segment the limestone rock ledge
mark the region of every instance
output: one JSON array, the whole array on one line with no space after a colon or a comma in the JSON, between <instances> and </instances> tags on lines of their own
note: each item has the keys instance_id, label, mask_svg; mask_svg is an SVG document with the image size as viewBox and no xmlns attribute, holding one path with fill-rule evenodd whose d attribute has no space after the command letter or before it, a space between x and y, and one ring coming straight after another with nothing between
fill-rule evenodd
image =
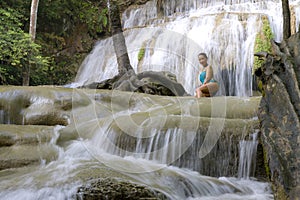
<instances>
[{"instance_id":1,"label":"limestone rock ledge","mask_svg":"<svg viewBox=\"0 0 300 200\"><path fill-rule=\"evenodd\" d=\"M1 157L3 165L0 169L24 166L31 164L37 164L43 161L56 160L58 148L64 148L74 140L92 138L97 132L99 126L110 126L111 136L116 135L116 146L131 152L136 148L137 138L132 137L138 127L142 128L147 135L153 128L158 130L162 141L165 133L169 130L181 130L194 132L197 136L183 157L175 162L177 166L188 167L210 176L233 176L237 173L238 145L239 141L253 133L258 129L257 111L261 97L250 97L246 98L234 97L219 97L198 99L190 96L178 97L162 96L120 91L84 89L77 89L58 87L25 87L1 86L0 91L0 109L1 113L0 138L0 145L3 153ZM223 131L218 137L220 138L212 152L204 160L193 158L198 156L198 152L204 139L205 135L214 123L221 124L221 129L216 131ZM230 168L220 169L221 158L225 159L227 164L230 163ZM119 124L129 124L125 129ZM216 155L220 155L220 159L215 159ZM55 131L55 127L61 130ZM123 113L119 118L119 113ZM205 165L200 163L210 163ZM198 166L207 166L202 168Z\"/></svg>"},{"instance_id":2,"label":"limestone rock ledge","mask_svg":"<svg viewBox=\"0 0 300 200\"><path fill-rule=\"evenodd\" d=\"M238 150L239 141L255 132L258 128L258 122L257 113L260 97L241 98L237 97L219 97L198 99L190 96L180 97L161 96L137 93L106 90L76 89L57 87L23 87L1 86L0 91L0 169L3 174L15 168L35 166L57 160L59 154L73 142L81 140L89 140L99 133L98 129L109 126L115 147L131 152L135 150L138 143L135 128L142 128L147 136L152 128L159 130L156 134L159 141L164 142L168 130L183 130L183 136L190 138L185 133L193 133L195 136L182 156L174 159L173 165L193 169L205 175L216 176L236 176L238 166ZM82 185L78 191L78 195L82 195L87 199L93 199L93 194L103 196L104 192L96 194L96 190L105 188L112 184L116 193L110 193L111 197L125 194L138 196L144 198L152 198L165 199L163 195L158 192L139 184L129 182L127 177L118 180L112 179L96 179L94 170L87 176L92 178L92 182L84 178L83 182L91 185ZM222 135L216 135L218 140L211 152L203 159L199 159L200 148L204 140L205 134L209 133L209 129ZM220 130L215 130L212 124L222 122ZM105 169L97 176L101 178L110 169ZM141 143L149 144L147 137ZM126 127L120 125L130 124ZM92 171L88 167L86 171ZM117 174L115 178L121 178Z\"/></svg>"}]
</instances>

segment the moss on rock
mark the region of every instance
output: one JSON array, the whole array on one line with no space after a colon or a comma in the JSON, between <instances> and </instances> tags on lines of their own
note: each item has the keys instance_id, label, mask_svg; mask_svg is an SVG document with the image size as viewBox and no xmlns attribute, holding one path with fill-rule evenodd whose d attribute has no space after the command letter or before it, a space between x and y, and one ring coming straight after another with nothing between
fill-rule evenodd
<instances>
[{"instance_id":1,"label":"moss on rock","mask_svg":"<svg viewBox=\"0 0 300 200\"><path fill-rule=\"evenodd\" d=\"M262 16L262 32L258 33L256 37L255 43L254 52L262 52L260 51L271 52L272 50L271 44L270 40L274 37L271 29L269 21L267 17L268 16ZM256 71L262 65L263 61L258 59L256 56L254 59L253 71Z\"/></svg>"},{"instance_id":2,"label":"moss on rock","mask_svg":"<svg viewBox=\"0 0 300 200\"><path fill-rule=\"evenodd\" d=\"M84 200L89 200L110 199L110 200L117 199L131 200L150 199L168 199L165 195L146 186L120 180L111 178L99 178L101 179L94 180L79 188L77 192L77 199Z\"/></svg>"}]
</instances>

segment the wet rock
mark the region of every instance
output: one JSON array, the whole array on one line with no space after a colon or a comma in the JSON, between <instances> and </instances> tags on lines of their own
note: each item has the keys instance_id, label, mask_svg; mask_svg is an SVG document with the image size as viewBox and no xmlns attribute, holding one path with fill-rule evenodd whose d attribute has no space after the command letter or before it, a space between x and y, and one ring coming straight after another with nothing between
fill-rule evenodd
<instances>
[{"instance_id":1,"label":"wet rock","mask_svg":"<svg viewBox=\"0 0 300 200\"><path fill-rule=\"evenodd\" d=\"M87 184L79 188L77 192L77 199L84 200L97 200L102 199L113 200L122 199L126 200L126 199L130 200L151 199L155 200L158 199L162 200L167 199L165 195L146 186L129 182L125 182L124 180L120 180L109 178L103 178L91 181Z\"/></svg>"},{"instance_id":2,"label":"wet rock","mask_svg":"<svg viewBox=\"0 0 300 200\"><path fill-rule=\"evenodd\" d=\"M273 55L266 56L266 61L260 69L259 77L263 84L263 89L264 95L261 101L260 107L258 115L261 125L262 137L262 142L264 143L265 159L266 166L268 166L269 176L275 188L275 198L286 196L291 199L297 199L299 195L300 178L299 174L300 170L300 150L299 146L300 142L300 93L299 86L300 80L299 59L300 51L299 47L300 39L300 32L291 37L288 41L284 41L280 44L273 42Z\"/></svg>"},{"instance_id":3,"label":"wet rock","mask_svg":"<svg viewBox=\"0 0 300 200\"><path fill-rule=\"evenodd\" d=\"M136 75L129 72L125 74L120 77L118 75L110 79L108 79L98 83L92 83L88 85L82 86L82 88L99 89L114 89L122 91L127 91L143 93L156 95L173 96L184 96L188 95L182 85L178 83L175 75L168 72L161 72L147 71Z\"/></svg>"},{"instance_id":4,"label":"wet rock","mask_svg":"<svg viewBox=\"0 0 300 200\"><path fill-rule=\"evenodd\" d=\"M55 138L55 128L48 126L32 126L6 125L2 124L0 127L0 170L11 168L15 168L22 167L30 165L35 165L39 164L43 162L46 163L50 161L56 160L58 155L58 148L54 145L49 142Z\"/></svg>"},{"instance_id":5,"label":"wet rock","mask_svg":"<svg viewBox=\"0 0 300 200\"><path fill-rule=\"evenodd\" d=\"M22 144L36 145L42 143L49 142L54 136L54 127L48 126L36 126L30 125L26 126L10 125L1 124L3 125L0 125L0 147L16 145L24 145Z\"/></svg>"},{"instance_id":6,"label":"wet rock","mask_svg":"<svg viewBox=\"0 0 300 200\"><path fill-rule=\"evenodd\" d=\"M58 156L58 150L55 146L47 144L42 144L40 145L15 145L7 147L1 147L0 150L0 170L11 168L15 168L22 167L30 165L37 165L43 163L47 163L51 161L56 160Z\"/></svg>"},{"instance_id":7,"label":"wet rock","mask_svg":"<svg viewBox=\"0 0 300 200\"><path fill-rule=\"evenodd\" d=\"M60 87L52 87L0 87L0 123L5 124L33 125L45 125L49 126L60 125L68 125L71 117L70 114L73 109L79 106L81 107L89 104L89 100L87 103L83 95L80 99L76 99L76 95L73 94L73 90Z\"/></svg>"}]
</instances>

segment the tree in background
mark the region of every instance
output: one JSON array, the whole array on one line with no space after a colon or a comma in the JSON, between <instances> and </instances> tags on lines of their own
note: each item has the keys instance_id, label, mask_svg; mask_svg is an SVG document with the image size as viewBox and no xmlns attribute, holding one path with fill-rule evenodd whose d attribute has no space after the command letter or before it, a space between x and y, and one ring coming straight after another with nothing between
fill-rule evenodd
<instances>
[{"instance_id":1,"label":"tree in background","mask_svg":"<svg viewBox=\"0 0 300 200\"><path fill-rule=\"evenodd\" d=\"M37 19L37 15L39 0L32 0L31 6L30 23L29 33L31 37L31 40L34 41L35 41L36 33L36 27Z\"/></svg>"},{"instance_id":2,"label":"tree in background","mask_svg":"<svg viewBox=\"0 0 300 200\"><path fill-rule=\"evenodd\" d=\"M38 6L39 0L32 0L31 6L30 21L29 33L31 40L31 42L35 43L36 31L37 16ZM23 65L22 76L23 74L23 81L22 85L27 86L28 86L30 81L30 76L31 64L29 61L28 65ZM31 54L31 52L28 53Z\"/></svg>"},{"instance_id":3,"label":"tree in background","mask_svg":"<svg viewBox=\"0 0 300 200\"><path fill-rule=\"evenodd\" d=\"M38 1L38 8L36 28L37 31L34 43L39 47L39 54L43 57L48 58L48 65L40 64L32 61L30 71L30 85L44 85L48 84L63 85L73 81L80 65L87 54L91 51L94 44L98 39L108 36L108 17L106 0L52 0L50 1ZM10 9L13 14L18 14L19 30L25 33L29 33L30 21L30 11L32 1L16 0L0 0L0 8ZM6 79L6 84L22 85L22 66L12 65L0 58L1 70L6 72L1 72L3 79ZM3 24L9 28L13 28L8 25L17 23L10 23L8 17L1 19L0 30ZM7 31L0 32L1 42L3 37L8 35ZM9 36L5 39L9 42ZM0 52L5 50L0 49Z\"/></svg>"},{"instance_id":4,"label":"tree in background","mask_svg":"<svg viewBox=\"0 0 300 200\"><path fill-rule=\"evenodd\" d=\"M16 10L9 8L5 9L0 9L0 73L2 77L2 83L7 84L20 85L22 82L22 69L29 64L41 66L47 66L48 62L47 58L43 57L40 52L41 46L32 42L29 34L24 32L22 28L23 26L22 22L23 15Z\"/></svg>"}]
</instances>

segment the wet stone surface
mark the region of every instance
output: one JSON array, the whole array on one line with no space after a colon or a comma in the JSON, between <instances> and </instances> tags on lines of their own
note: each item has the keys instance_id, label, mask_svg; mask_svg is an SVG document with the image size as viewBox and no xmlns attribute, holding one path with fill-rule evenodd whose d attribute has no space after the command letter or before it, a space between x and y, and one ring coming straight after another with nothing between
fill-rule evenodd
<instances>
[{"instance_id":1,"label":"wet stone surface","mask_svg":"<svg viewBox=\"0 0 300 200\"><path fill-rule=\"evenodd\" d=\"M120 181L109 178L94 180L87 184L79 188L77 192L76 199L85 200L98 200L102 199L113 200L121 199L136 200L146 199L148 200L169 199L165 195L146 186L136 184L128 182Z\"/></svg>"}]
</instances>

